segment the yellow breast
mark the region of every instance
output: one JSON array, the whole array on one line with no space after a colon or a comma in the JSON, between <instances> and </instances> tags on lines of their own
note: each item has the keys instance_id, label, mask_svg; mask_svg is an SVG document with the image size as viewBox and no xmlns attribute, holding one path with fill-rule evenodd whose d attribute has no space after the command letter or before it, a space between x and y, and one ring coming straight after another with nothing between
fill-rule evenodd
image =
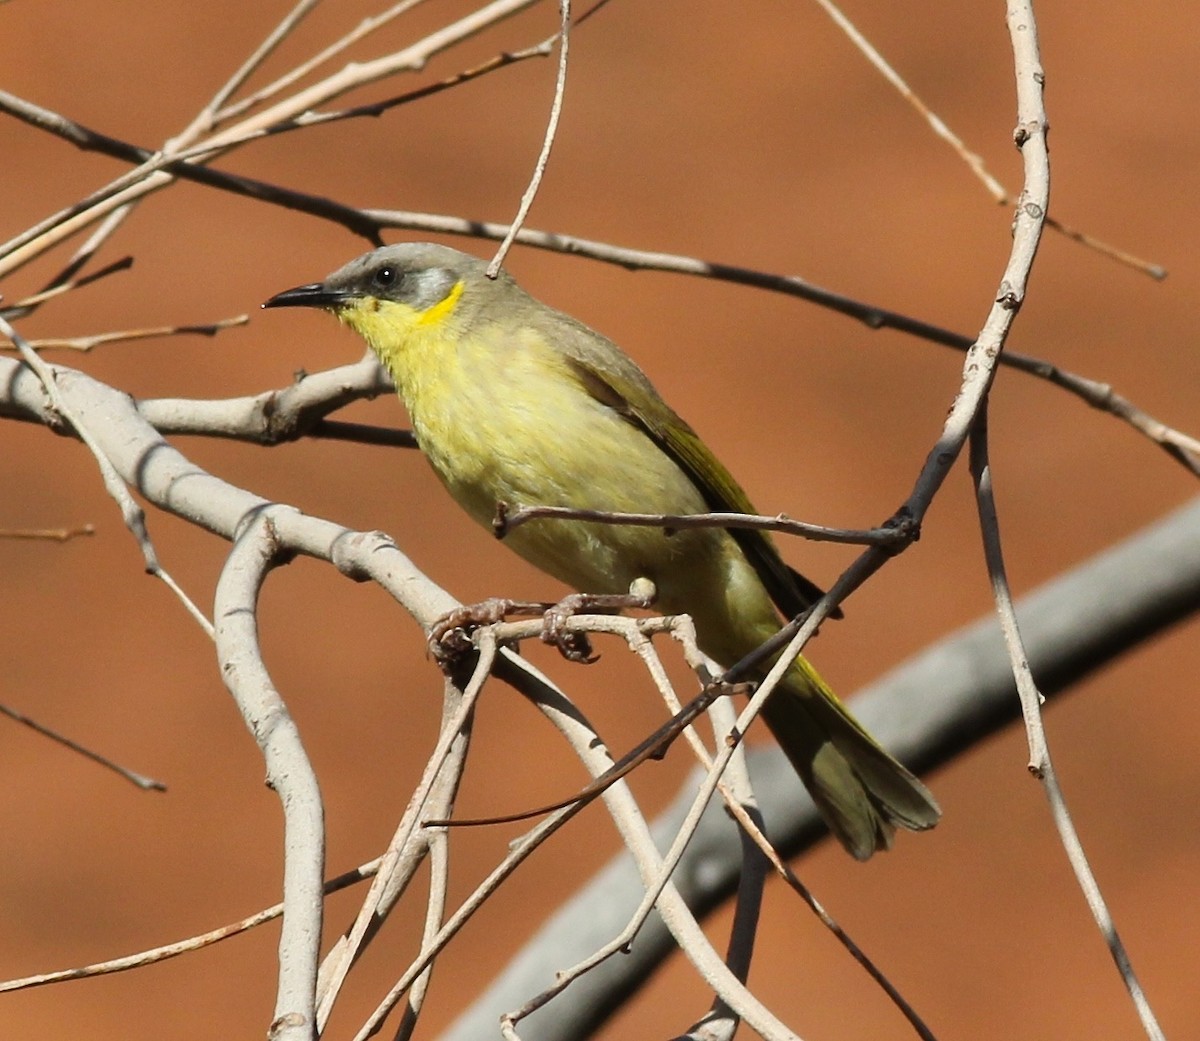
<instances>
[{"instance_id":1,"label":"yellow breast","mask_svg":"<svg viewBox=\"0 0 1200 1041\"><path fill-rule=\"evenodd\" d=\"M342 316L366 338L396 382L424 454L453 497L481 524L490 528L500 502L515 506L545 505L604 511L679 514L704 512L707 505L691 480L638 426L592 395L563 355L533 329L478 323L465 333L451 320L434 322L401 304L370 300ZM662 529L542 519L518 527L506 537L506 544L535 566L578 591L623 594L636 578L650 578L658 589L657 607L666 613L691 612L708 652L732 662L773 632L778 623L770 599L736 544L723 530L709 529L665 534Z\"/></svg>"},{"instance_id":2,"label":"yellow breast","mask_svg":"<svg viewBox=\"0 0 1200 1041\"><path fill-rule=\"evenodd\" d=\"M423 452L454 498L481 524L491 525L499 504L565 506L579 509L692 513L706 508L700 494L680 469L635 425L589 393L566 358L532 329L479 323L464 335L451 322L425 322L403 305L376 302L378 306L345 319L362 333L394 376ZM661 586L685 557L714 557L720 533L697 532L668 537L656 529L539 520L515 529L505 541L532 563L575 588L593 592L624 592L636 577L647 576Z\"/></svg>"}]
</instances>

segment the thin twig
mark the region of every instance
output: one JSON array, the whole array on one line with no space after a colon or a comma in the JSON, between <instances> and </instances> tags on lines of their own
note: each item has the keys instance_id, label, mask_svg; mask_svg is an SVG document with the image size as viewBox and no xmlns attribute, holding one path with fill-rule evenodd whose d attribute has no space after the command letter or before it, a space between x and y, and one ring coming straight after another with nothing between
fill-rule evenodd
<instances>
[{"instance_id":1,"label":"thin twig","mask_svg":"<svg viewBox=\"0 0 1200 1041\"><path fill-rule=\"evenodd\" d=\"M658 906L664 921L679 940L682 949L704 977L723 995L754 1030L769 1036L792 1039L796 1037L734 978L707 940L670 881L665 883ZM578 803L557 812L510 845L509 853L459 909L448 918L438 938L439 948L451 938L490 893L554 831L578 812L582 805ZM654 885L661 876L663 862L651 839L645 822L623 781L605 788L603 796L628 848L633 854L646 887ZM550 687L538 687L539 706L567 738L596 780L617 768L595 732L572 705L568 710L565 699ZM365 1041L380 1025L423 966L418 960L404 973L357 1034L354 1041Z\"/></svg>"},{"instance_id":2,"label":"thin twig","mask_svg":"<svg viewBox=\"0 0 1200 1041\"><path fill-rule=\"evenodd\" d=\"M0 277L11 273L70 234L98 218L97 211L108 214L66 271L78 270L119 223L125 210L113 201L140 197L145 191L164 188L173 177L221 188L230 192L317 215L323 213L366 238L378 241L377 225L356 215L352 209L318 197L280 189L261 181L210 169L196 161L218 154L210 147L192 149L196 160L183 160L111 137L43 107L0 90L0 110L53 134L86 151L95 151L134 164L134 168L88 196L42 220L0 246ZM152 180L152 189L141 187Z\"/></svg>"},{"instance_id":3,"label":"thin twig","mask_svg":"<svg viewBox=\"0 0 1200 1041\"><path fill-rule=\"evenodd\" d=\"M406 990L440 950L483 902L537 846L581 809L596 794L610 795L615 782L629 770L629 764L643 760L642 749L658 742L653 735L626 757L595 774L586 796L570 801L520 840L511 844L509 857L496 868L448 920L437 936L406 971L361 1029L357 1037L362 1040L378 1028ZM676 846L655 873L656 883L649 886L650 891L620 937L597 952L570 973L560 975L555 986L535 1004L541 1004L563 988L570 980L624 947L636 932L653 902L654 894L668 884L672 864L686 846L691 826L684 826L676 840ZM596 617L586 619L594 628L609 632L628 633L642 622L628 618ZM498 625L481 628L478 635L491 644L507 626ZM659 628L673 624L671 620L651 619ZM440 827L447 822L432 822ZM583 619L568 620L577 623Z\"/></svg>"},{"instance_id":4,"label":"thin twig","mask_svg":"<svg viewBox=\"0 0 1200 1041\"><path fill-rule=\"evenodd\" d=\"M356 88L390 77L399 72L418 68L435 55L470 38L532 5L538 0L493 0L410 46L370 61L350 64L339 71L206 140L205 162L222 154L252 130L281 123ZM97 200L81 208L70 208L48 222L0 247L0 276L7 274L82 229L172 183L175 177L165 171L172 157L153 152L135 182L117 191L102 189ZM55 119L46 124L37 107L5 92L0 92L0 108L46 129L55 129Z\"/></svg>"},{"instance_id":5,"label":"thin twig","mask_svg":"<svg viewBox=\"0 0 1200 1041\"><path fill-rule=\"evenodd\" d=\"M164 583L180 600L193 618L211 639L215 633L212 624L160 563L146 525L145 511L136 503L105 451L81 419L69 405L57 387L54 368L48 365L29 344L4 318L0 317L0 333L8 337L16 346L24 361L38 377L46 393L51 410L71 427L88 448L96 460L105 488L120 508L124 522L141 549L146 571Z\"/></svg>"},{"instance_id":6,"label":"thin twig","mask_svg":"<svg viewBox=\"0 0 1200 1041\"><path fill-rule=\"evenodd\" d=\"M551 835L580 811L587 803L574 801L533 827L527 834L509 844L509 850L504 858L448 918L435 935L426 939L421 952L379 1003L355 1036L355 1041L364 1041L376 1032L407 990L425 971L435 957L517 867ZM481 661L485 664L496 643L485 627L480 633ZM477 667L475 675L481 679L487 675L487 669Z\"/></svg>"},{"instance_id":7,"label":"thin twig","mask_svg":"<svg viewBox=\"0 0 1200 1041\"><path fill-rule=\"evenodd\" d=\"M745 830L739 832L742 865L734 905L734 915L726 951L726 964L737 979L743 983L747 981L758 931L763 897L770 861ZM728 809L737 806L737 815L748 817L760 828L763 822L754 793L743 747L739 745L722 780L720 791ZM735 1012L717 995L707 1013L689 1028L686 1034L687 1041L731 1041L741 1021ZM730 702L723 700L714 703L709 713L715 741L721 742L736 726L736 715Z\"/></svg>"},{"instance_id":8,"label":"thin twig","mask_svg":"<svg viewBox=\"0 0 1200 1041\"><path fill-rule=\"evenodd\" d=\"M443 830L428 836L431 880L422 940L422 949L427 948L436 937L444 918L448 885L449 860L447 835ZM394 1036L396 1041L409 1041L415 1029L423 1007L435 962L430 960L422 973L415 978L409 991L403 1014Z\"/></svg>"},{"instance_id":9,"label":"thin twig","mask_svg":"<svg viewBox=\"0 0 1200 1041\"><path fill-rule=\"evenodd\" d=\"M1012 206L1016 200L988 170L981 156L968 148L940 117L932 111L838 7L829 0L816 0L838 27L884 78L921 116L935 134L949 144L982 183L997 205ZM1166 278L1168 272L1160 265L1149 262L1059 222L1048 213L1045 224L1058 232L1082 245L1160 281Z\"/></svg>"},{"instance_id":10,"label":"thin twig","mask_svg":"<svg viewBox=\"0 0 1200 1041\"><path fill-rule=\"evenodd\" d=\"M932 1033L915 1010L883 972L857 944L785 863L763 831L761 818L749 808L723 783L719 788L727 811L739 825L742 842L752 842L765 860L805 903L821 922L899 1009L923 1041L936 1041ZM705 669L695 642L694 629L689 618L679 617L670 629L670 634L681 643L684 655L693 669ZM736 732L736 722L727 701L716 701L709 710L718 744ZM706 771L712 769L712 759L690 729L686 733L701 766ZM716 1019L711 1023L697 1024L704 1031L710 1026L723 1031L730 1020L715 1007ZM668 707L678 713L678 705L670 695L670 686L664 674L660 682L652 669L661 691L668 695ZM742 757L739 753L730 763L736 766Z\"/></svg>"},{"instance_id":11,"label":"thin twig","mask_svg":"<svg viewBox=\"0 0 1200 1041\"><path fill-rule=\"evenodd\" d=\"M418 841L427 851L430 864L430 880L426 914L421 946L422 953L432 946L445 918L449 883L449 839L446 831L426 824ZM469 724L458 733L430 791L425 812L431 816L450 817L463 774L470 740ZM414 979L394 1041L408 1041L417 1024L431 978L434 964L431 959L423 972ZM449 678L444 686L443 725L453 727L457 725L462 694Z\"/></svg>"},{"instance_id":12,"label":"thin twig","mask_svg":"<svg viewBox=\"0 0 1200 1041\"><path fill-rule=\"evenodd\" d=\"M548 1002L574 981L628 945L640 928L650 910L656 903L669 926L689 932L688 921L695 921L670 897L675 892L669 880L693 835L703 813L739 744L738 736L744 733L786 670L785 660L768 674L737 721L737 728L720 748L665 856L654 853L653 866L644 857L640 866L643 876L644 895L623 929L611 940L568 970L558 972L553 985L515 1011L502 1017L502 1028L507 1037L515 1037L514 1024ZM705 941L699 946L694 935L689 940L680 939L681 947L724 1003L758 1030L786 1037L794 1036L759 1002ZM794 642L801 646L815 630L815 624L803 629ZM624 788L618 785L605 788L605 798L621 794ZM595 774L597 783L610 772ZM629 846L636 858L640 847Z\"/></svg>"},{"instance_id":13,"label":"thin twig","mask_svg":"<svg viewBox=\"0 0 1200 1041\"><path fill-rule=\"evenodd\" d=\"M133 263L133 258L127 255L85 276L74 278L79 268L71 265L48 283L42 290L5 307L0 312L11 321L26 317L37 309L42 303L93 283L110 275L130 269Z\"/></svg>"},{"instance_id":14,"label":"thin twig","mask_svg":"<svg viewBox=\"0 0 1200 1041\"><path fill-rule=\"evenodd\" d=\"M686 515L633 513L576 509L565 507L500 503L492 527L497 538L503 539L514 529L532 520L548 518L619 525L663 528L671 531L700 528L731 528L772 531L797 535L810 540L849 544L888 546L904 545L914 540L917 534L915 526L908 520L901 518L893 525L866 530L833 528L792 519L785 514L766 516L719 512Z\"/></svg>"},{"instance_id":15,"label":"thin twig","mask_svg":"<svg viewBox=\"0 0 1200 1041\"><path fill-rule=\"evenodd\" d=\"M805 903L821 922L898 1008L924 1041L936 1041L932 1033L911 1005L880 969L823 906L785 863L763 831L761 819L722 786L720 790L727 810L740 827L742 840L754 843L765 860ZM715 729L723 719L725 724L715 731L718 743L729 740L738 730L726 704L716 701L709 711ZM698 653L689 619L679 619L671 631L672 636L681 639L686 659ZM712 761L698 741L692 741L702 768L711 771Z\"/></svg>"},{"instance_id":16,"label":"thin twig","mask_svg":"<svg viewBox=\"0 0 1200 1041\"><path fill-rule=\"evenodd\" d=\"M0 981L0 993L29 989L49 984L113 974L165 961L218 943L278 918L283 914L284 904L280 902L237 921L206 932L164 945L121 957L74 968L49 972L22 978ZM324 882L323 893L328 896L374 876L380 862L376 859Z\"/></svg>"},{"instance_id":17,"label":"thin twig","mask_svg":"<svg viewBox=\"0 0 1200 1041\"><path fill-rule=\"evenodd\" d=\"M102 220L87 238L73 253L67 265L46 284L43 291L49 293L84 269L107 240L120 226L132 208L124 207L115 210ZM127 256L125 267L132 266L132 258ZM89 276L79 281L84 282L91 281L95 276Z\"/></svg>"},{"instance_id":18,"label":"thin twig","mask_svg":"<svg viewBox=\"0 0 1200 1041\"><path fill-rule=\"evenodd\" d=\"M419 5L425 0L401 0L390 9L375 16L364 18L357 27L312 57L297 64L282 76L266 86L243 98L218 110L214 118L214 124L225 122L240 115L298 82L314 70L407 11ZM225 91L226 99L233 91Z\"/></svg>"},{"instance_id":19,"label":"thin twig","mask_svg":"<svg viewBox=\"0 0 1200 1041\"><path fill-rule=\"evenodd\" d=\"M342 110L306 111L293 118L263 129L250 132L240 143L260 137L327 123L365 117L376 118L392 109L436 94L499 70L533 58L549 56L561 33L556 32L540 42L522 49L501 52L475 66L387 99L356 105ZM611 0L597 0L591 7L571 22L577 28L608 4ZM192 153L181 153L178 158L190 158ZM196 155L202 154L199 149L194 149Z\"/></svg>"},{"instance_id":20,"label":"thin twig","mask_svg":"<svg viewBox=\"0 0 1200 1041\"><path fill-rule=\"evenodd\" d=\"M955 151L982 183L995 202L1003 203L1009 198L1006 189L987 169L981 156L970 150L936 113L932 111L904 80L895 69L831 0L815 0L851 42L888 82L918 113L929 125L932 131Z\"/></svg>"},{"instance_id":21,"label":"thin twig","mask_svg":"<svg viewBox=\"0 0 1200 1041\"><path fill-rule=\"evenodd\" d=\"M76 337L34 339L27 342L36 350L69 350L86 354L98 347L112 343L137 341L145 339L183 335L197 335L212 338L225 329L246 325L249 320L248 315L240 315L211 323L163 326L131 330L113 331ZM0 350L10 350L15 349L13 344L0 341Z\"/></svg>"},{"instance_id":22,"label":"thin twig","mask_svg":"<svg viewBox=\"0 0 1200 1041\"><path fill-rule=\"evenodd\" d=\"M771 863L776 872L810 909L825 928L830 932L887 996L910 1024L921 1041L936 1041L935 1036L914 1008L891 981L782 859L771 845L757 820L751 821L738 816L737 821Z\"/></svg>"},{"instance_id":23,"label":"thin twig","mask_svg":"<svg viewBox=\"0 0 1200 1041\"><path fill-rule=\"evenodd\" d=\"M19 540L38 540L62 542L66 542L78 537L89 537L94 535L96 531L95 526L90 523L71 528L45 529L0 529L0 538Z\"/></svg>"},{"instance_id":24,"label":"thin twig","mask_svg":"<svg viewBox=\"0 0 1200 1041\"><path fill-rule=\"evenodd\" d=\"M569 48L571 0L559 0L561 20L559 36L559 60L554 94L543 142L530 182L522 197L517 213L512 222L509 231L501 242L486 270L487 276L493 279L497 277L506 256L527 217L543 178L560 120L567 76Z\"/></svg>"},{"instance_id":25,"label":"thin twig","mask_svg":"<svg viewBox=\"0 0 1200 1041\"><path fill-rule=\"evenodd\" d=\"M560 35L556 32L540 42L522 49L501 52L475 66L383 100L357 104L344 109L316 111L308 110L266 126L258 125L236 136L223 136L224 148L231 149L262 139L326 124L362 118L377 118L394 108L424 99L510 66L535 58L549 55ZM211 157L212 147L208 142L201 143L160 154L143 149L146 161L157 160L153 169L164 169L184 179L191 177L187 163ZM275 91L272 87L264 90L221 113L223 119ZM594 6L573 21L577 27L607 4L610 0L597 0ZM95 137L94 145L102 150L104 141L111 143L117 140L74 124ZM226 186L215 180L211 184L233 190L237 182L254 183L229 174L232 178ZM11 106L11 113L21 118L20 109L33 104L22 99L20 106ZM120 141L123 152L137 147ZM117 181L105 189L110 195ZM43 129L53 130L53 125L44 125ZM152 168L148 167L138 176L143 176ZM279 192L286 193L287 189L277 188Z\"/></svg>"},{"instance_id":26,"label":"thin twig","mask_svg":"<svg viewBox=\"0 0 1200 1041\"><path fill-rule=\"evenodd\" d=\"M661 919L678 947L704 979L755 1032L773 1039L794 1039L797 1035L784 1024L736 978L710 943L672 881L663 888L657 904ZM656 883L663 859L646 822L625 784L620 782L605 791L604 800L626 848L632 854L643 890ZM567 713L563 706L541 698L538 702L540 708L569 741L593 777L598 777L613 766L607 750L575 712ZM702 782L698 798L707 801L733 750L728 745L721 750L715 767ZM696 800L691 798L689 809L683 816L689 816Z\"/></svg>"},{"instance_id":27,"label":"thin twig","mask_svg":"<svg viewBox=\"0 0 1200 1041\"><path fill-rule=\"evenodd\" d=\"M86 747L24 714L0 702L0 713L84 757L114 772L137 787L144 790L166 791L167 787L165 783L133 771L120 765L113 760Z\"/></svg>"},{"instance_id":28,"label":"thin twig","mask_svg":"<svg viewBox=\"0 0 1200 1041\"><path fill-rule=\"evenodd\" d=\"M715 760L702 753L701 760L744 832L775 868L894 1003L924 1041L933 1041L933 1034L891 982L779 858L751 814L743 809L720 780L727 762L740 746L737 736L744 733L771 689L786 670L786 665L816 628L811 619L781 658L736 724L719 734L724 744ZM512 1012L504 1014L505 1036L516 1037L512 1026L556 997L570 984L616 953L626 948L643 921L648 908L644 897L624 928L612 940L567 970L557 972L554 984ZM621 633L636 651L635 636L647 631L645 622L658 622L652 630L665 630L687 641L687 619L630 619L601 616L578 616L568 621L581 631ZM645 759L644 750L663 747L662 727L609 770L599 775L579 796L580 803L609 788L614 780ZM703 788L680 824L665 862L672 866L684 851L706 802ZM695 718L701 708L709 708L708 700L697 700L679 710L668 725L676 734ZM509 623L494 627L504 638L537 636L539 622ZM717 1016L721 1023L728 1023L727 1012ZM659 689L670 688L664 676Z\"/></svg>"},{"instance_id":29,"label":"thin twig","mask_svg":"<svg viewBox=\"0 0 1200 1041\"><path fill-rule=\"evenodd\" d=\"M623 928L607 942L569 969L558 972L552 985L517 1009L504 1015L501 1020L502 1030L506 1037L516 1038L515 1025L549 1002L574 982L616 954L628 948L638 934L687 848L708 800L698 798L691 812L681 825L653 882L645 887L645 892ZM630 645L646 661L655 680L669 692L669 683L643 635L644 629L631 619L619 619L620 625L605 624L599 617L595 626L588 626L591 632L603 626L606 631L623 630ZM748 953L745 949L746 937L739 930L731 941L733 953L726 964L737 980L744 984L748 967ZM710 774L728 800L735 802L748 800L747 788L729 790L720 770L710 770ZM748 912L756 919L757 901L762 892L755 893L752 872L748 891L739 905L743 918ZM672 695L667 698L676 714L671 724L689 722L698 714L698 710L688 713L701 699L686 707L680 707ZM603 790L609 786L625 762L634 759L632 754L617 762L612 769L600 774L589 788L604 784ZM637 747L660 745L661 728ZM741 757L740 748L731 748L729 753Z\"/></svg>"},{"instance_id":30,"label":"thin twig","mask_svg":"<svg viewBox=\"0 0 1200 1041\"><path fill-rule=\"evenodd\" d=\"M516 822L560 811L569 807L581 808L647 761L661 758L680 734L688 734L696 719L716 701L735 693L749 693L736 685L709 683L690 701L682 706L674 701L674 715L614 762L613 767L570 795L550 803L510 813L477 819L429 820L427 826L450 827L474 827ZM637 651L639 638L653 633L669 632L676 636L676 630L691 625L685 616L667 617L631 618L617 615L573 615L562 622L563 630L568 633L609 634L622 636ZM544 631L542 618L498 623L478 629L476 640L484 633L502 645L540 638Z\"/></svg>"},{"instance_id":31,"label":"thin twig","mask_svg":"<svg viewBox=\"0 0 1200 1041\"><path fill-rule=\"evenodd\" d=\"M380 869L351 927L341 936L322 964L317 1010L317 1032L323 1030L350 969L382 919L390 912L428 849L429 837L422 826L430 797L456 745L464 742L474 705L490 672L497 650L494 642L485 639L480 646L480 654L469 682L464 685L461 698L455 700L442 726L437 742L383 857ZM429 962L418 957L415 971L405 974L405 988L422 975ZM466 761L464 747L451 763L456 773L451 786L457 789L458 777ZM433 810L435 815L446 812L440 807ZM439 936L446 930L444 925L435 936Z\"/></svg>"},{"instance_id":32,"label":"thin twig","mask_svg":"<svg viewBox=\"0 0 1200 1041\"><path fill-rule=\"evenodd\" d=\"M305 432L305 436L320 440L350 442L358 444L415 449L419 447L414 433L410 430L383 427L367 424L328 420L320 420Z\"/></svg>"},{"instance_id":33,"label":"thin twig","mask_svg":"<svg viewBox=\"0 0 1200 1041\"><path fill-rule=\"evenodd\" d=\"M1113 959L1150 1041L1165 1041L1165 1037L1134 970L1073 823L1053 765L1042 716L1043 697L1032 674L1017 619L1006 574L988 453L987 412L982 409L971 437L970 460L986 562L995 603L1019 696L1028 740L1030 773L1042 782L1057 832L1081 891Z\"/></svg>"},{"instance_id":34,"label":"thin twig","mask_svg":"<svg viewBox=\"0 0 1200 1041\"><path fill-rule=\"evenodd\" d=\"M230 115L229 109L223 109L227 102L276 49L300 24L321 0L297 0L296 4L260 44L242 66L234 73L201 110L189 126L165 146L164 150L173 152L202 134L210 131Z\"/></svg>"}]
</instances>

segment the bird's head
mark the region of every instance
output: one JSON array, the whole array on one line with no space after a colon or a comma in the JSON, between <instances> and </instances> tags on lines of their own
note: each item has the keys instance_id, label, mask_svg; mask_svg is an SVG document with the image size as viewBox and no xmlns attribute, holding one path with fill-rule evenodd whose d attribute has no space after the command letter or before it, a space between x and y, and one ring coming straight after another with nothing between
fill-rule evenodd
<instances>
[{"instance_id":1,"label":"bird's head","mask_svg":"<svg viewBox=\"0 0 1200 1041\"><path fill-rule=\"evenodd\" d=\"M262 307L306 306L328 310L358 332L382 358L401 348L411 337L423 331L438 333L447 321L461 322L465 313L473 313L512 290L514 284L503 271L494 281L487 276L485 260L448 247L427 243L405 243L378 248L355 259L320 282L306 284L282 292L268 299Z\"/></svg>"}]
</instances>

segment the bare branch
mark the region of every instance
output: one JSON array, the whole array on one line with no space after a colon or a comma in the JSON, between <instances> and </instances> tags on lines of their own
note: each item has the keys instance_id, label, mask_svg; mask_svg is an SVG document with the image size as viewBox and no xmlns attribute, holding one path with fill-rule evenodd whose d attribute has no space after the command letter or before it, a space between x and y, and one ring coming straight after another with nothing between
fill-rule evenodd
<instances>
[{"instance_id":1,"label":"bare branch","mask_svg":"<svg viewBox=\"0 0 1200 1041\"><path fill-rule=\"evenodd\" d=\"M1011 207L1017 201L988 170L981 156L968 148L950 128L912 89L878 51L831 0L815 0L848 38L904 100L908 102L926 122L932 131L952 148L982 183L997 204ZM1047 213L1046 224L1066 237L1153 278L1160 281L1166 278L1168 272L1160 265L1151 263L1062 223Z\"/></svg>"},{"instance_id":2,"label":"bare branch","mask_svg":"<svg viewBox=\"0 0 1200 1041\"><path fill-rule=\"evenodd\" d=\"M739 874L734 913L726 954L726 963L739 982L747 982L759 925L764 889L771 861L748 831L740 830L742 866ZM727 808L735 807L738 819L750 818L758 829L762 821L746 762L744 746L739 746L726 771L721 788ZM689 1028L686 1037L691 1041L731 1041L740 1023L737 1013L718 996L706 1014ZM724 700L714 703L710 711L715 740L719 741L736 726L736 715L730 703ZM757 834L766 841L760 829Z\"/></svg>"},{"instance_id":3,"label":"bare branch","mask_svg":"<svg viewBox=\"0 0 1200 1041\"><path fill-rule=\"evenodd\" d=\"M87 523L80 526L69 528L47 529L0 529L0 538L19 540L25 539L64 542L72 540L78 537L89 537L95 534L96 529L93 524Z\"/></svg>"},{"instance_id":4,"label":"bare branch","mask_svg":"<svg viewBox=\"0 0 1200 1041\"><path fill-rule=\"evenodd\" d=\"M185 939L130 955L84 966L0 982L0 993L33 988L43 985L116 973L168 960L217 943L279 918L283 913L284 903L277 903L238 921ZM326 882L323 890L326 895L339 891L374 876L380 861L374 860L342 874Z\"/></svg>"},{"instance_id":5,"label":"bare branch","mask_svg":"<svg viewBox=\"0 0 1200 1041\"><path fill-rule=\"evenodd\" d=\"M55 370L44 362L28 343L4 318L0 317L0 334L4 334L15 344L25 363L37 376L46 395L50 410L62 421L68 424L90 450L98 465L106 490L118 505L127 528L135 538L142 552L146 571L163 582L185 606L192 617L209 637L213 636L213 625L161 565L145 524L145 512L133 499L126 485L96 436L89 428L84 419L61 392Z\"/></svg>"},{"instance_id":6,"label":"bare branch","mask_svg":"<svg viewBox=\"0 0 1200 1041\"><path fill-rule=\"evenodd\" d=\"M370 399L393 390L391 383L373 357L369 355L352 364L313 374L301 374L291 386L244 397L219 400L176 399L149 399L137 403L138 413L160 433L223 437L270 445L292 441L325 429L325 436L351 435L356 430L377 443L415 445L410 433L328 421L323 418L352 401Z\"/></svg>"},{"instance_id":7,"label":"bare branch","mask_svg":"<svg viewBox=\"0 0 1200 1041\"><path fill-rule=\"evenodd\" d=\"M240 74L221 93L211 106L214 110L213 125L236 117L266 100L277 95L298 82L321 65L329 61L369 35L418 5L425 0L401 0L384 12L375 16L364 18L357 27L308 60L298 63L277 80L235 103L225 105L245 77ZM273 44L294 29L299 15L307 15L312 3L304 3L297 8L264 45ZM253 60L260 58L261 52Z\"/></svg>"},{"instance_id":8,"label":"bare branch","mask_svg":"<svg viewBox=\"0 0 1200 1041\"><path fill-rule=\"evenodd\" d=\"M1007 580L989 460L986 407L981 413L971 439L971 465L986 561L998 615L1020 700L1030 750L1029 771L1043 784L1057 831L1082 893L1107 945L1150 1041L1165 1041L1165 1037L1137 977L1074 825L1053 765L1042 717L1044 697L1038 689L1030 667Z\"/></svg>"},{"instance_id":9,"label":"bare branch","mask_svg":"<svg viewBox=\"0 0 1200 1041\"><path fill-rule=\"evenodd\" d=\"M477 699L498 652L494 644L485 644L470 679L459 696L452 684L448 683L442 728L438 740L382 860L380 868L354 922L326 957L322 966L317 1013L318 1030L323 1030L333 1005L354 961L403 893L428 851L432 833L421 826L426 818L447 816L464 767L469 735L469 721ZM396 1001L416 980L426 977L434 955L456 930L442 938L450 923L440 929L427 928L422 953L404 977L404 986L393 991ZM433 800L436 792L444 792L443 799ZM387 1005L384 1016L394 1005Z\"/></svg>"},{"instance_id":10,"label":"bare branch","mask_svg":"<svg viewBox=\"0 0 1200 1041\"><path fill-rule=\"evenodd\" d=\"M493 0L410 46L371 61L347 65L343 70L210 137L203 158L189 161L194 164L217 157L256 130L281 123L349 91L406 70L418 69L430 58L532 5L537 0ZM145 161L145 168L93 195L91 199L60 214L0 248L0 277L10 272L88 226L171 184L174 178L167 170L173 157L156 152ZM45 128L72 136L73 127L61 123L61 116L46 121L45 110L0 91L0 108ZM85 139L90 146L95 137Z\"/></svg>"},{"instance_id":11,"label":"bare branch","mask_svg":"<svg viewBox=\"0 0 1200 1041\"><path fill-rule=\"evenodd\" d=\"M166 791L167 787L165 783L131 770L69 738L59 732L0 702L0 713L80 755L112 771L142 790Z\"/></svg>"},{"instance_id":12,"label":"bare branch","mask_svg":"<svg viewBox=\"0 0 1200 1041\"><path fill-rule=\"evenodd\" d=\"M499 503L493 526L494 535L502 540L514 529L532 520L548 518L678 530L715 527L773 531L795 535L815 541L882 546L905 546L917 537L917 528L909 519L899 518L895 524L866 530L832 528L795 520L781 513L772 517L730 513L711 513L687 515L652 514L581 510L566 507Z\"/></svg>"},{"instance_id":13,"label":"bare branch","mask_svg":"<svg viewBox=\"0 0 1200 1041\"><path fill-rule=\"evenodd\" d=\"M173 151L204 133L208 132L231 113L224 107L228 101L278 47L299 25L318 4L321 0L297 0L296 4L246 61L229 79L183 132L166 147L165 151Z\"/></svg>"},{"instance_id":14,"label":"bare branch","mask_svg":"<svg viewBox=\"0 0 1200 1041\"><path fill-rule=\"evenodd\" d=\"M488 278L496 278L507 254L527 217L543 178L560 119L567 77L571 18L571 0L559 0L561 23L559 34L559 60L554 94L542 147L529 184L520 202L516 216L487 268Z\"/></svg>"},{"instance_id":15,"label":"bare branch","mask_svg":"<svg viewBox=\"0 0 1200 1041\"><path fill-rule=\"evenodd\" d=\"M177 325L118 331L65 338L45 338L26 341L36 350L59 349L87 353L105 344L181 335L198 335L210 338L227 329L248 324L248 315L241 315L205 324ZM13 344L0 341L0 350L15 350Z\"/></svg>"},{"instance_id":16,"label":"bare branch","mask_svg":"<svg viewBox=\"0 0 1200 1041\"><path fill-rule=\"evenodd\" d=\"M295 726L263 663L257 632L257 603L266 574L280 561L280 547L273 525L273 516L281 507L268 507L255 516L235 541L219 578L215 598L216 646L222 677L262 752L266 765L268 785L280 796L284 816L284 916L279 948L279 981L271 1034L274 1041L310 1041L314 1037L316 979L322 932L325 836L323 806L317 779Z\"/></svg>"},{"instance_id":17,"label":"bare branch","mask_svg":"<svg viewBox=\"0 0 1200 1041\"><path fill-rule=\"evenodd\" d=\"M43 303L61 296L71 291L94 283L113 274L129 270L133 263L133 257L125 256L85 276L75 278L80 266L72 264L52 279L48 285L39 292L7 306L0 312L11 321L23 318L34 312Z\"/></svg>"}]
</instances>

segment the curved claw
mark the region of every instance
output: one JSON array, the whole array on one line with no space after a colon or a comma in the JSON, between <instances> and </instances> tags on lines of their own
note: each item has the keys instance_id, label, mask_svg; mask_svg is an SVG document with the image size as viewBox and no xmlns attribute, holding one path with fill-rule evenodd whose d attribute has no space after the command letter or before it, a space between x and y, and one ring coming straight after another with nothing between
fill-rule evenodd
<instances>
[{"instance_id":1,"label":"curved claw","mask_svg":"<svg viewBox=\"0 0 1200 1041\"><path fill-rule=\"evenodd\" d=\"M557 615L556 609L550 609L545 616L542 638L544 642L554 645L567 660L581 664L591 664L599 660L599 655L593 653L591 641L586 633L566 631L563 627L568 616Z\"/></svg>"}]
</instances>

